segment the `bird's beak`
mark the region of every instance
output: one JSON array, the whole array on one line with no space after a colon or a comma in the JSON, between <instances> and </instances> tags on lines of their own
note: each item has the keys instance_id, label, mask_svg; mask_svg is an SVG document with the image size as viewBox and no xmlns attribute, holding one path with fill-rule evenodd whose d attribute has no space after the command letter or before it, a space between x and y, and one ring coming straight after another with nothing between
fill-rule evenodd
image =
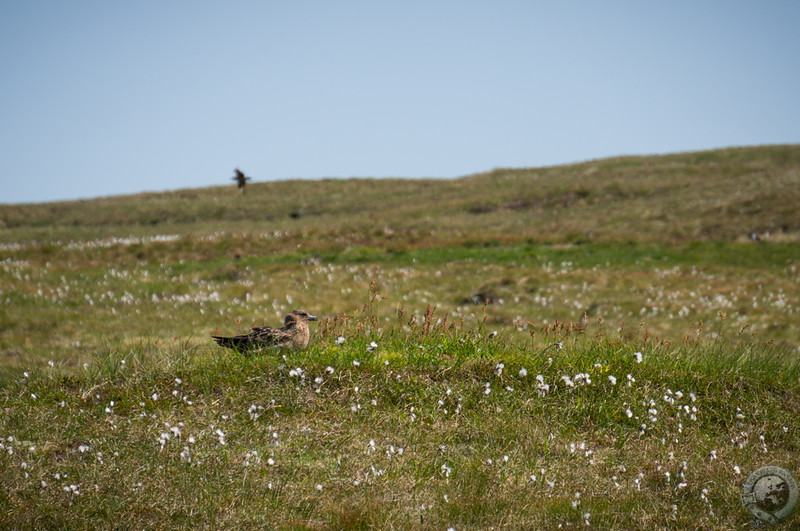
<instances>
[{"instance_id":1,"label":"bird's beak","mask_svg":"<svg viewBox=\"0 0 800 531\"><path fill-rule=\"evenodd\" d=\"M308 315L308 320L311 321L316 321L318 320L317 316L312 315Z\"/></svg>"}]
</instances>

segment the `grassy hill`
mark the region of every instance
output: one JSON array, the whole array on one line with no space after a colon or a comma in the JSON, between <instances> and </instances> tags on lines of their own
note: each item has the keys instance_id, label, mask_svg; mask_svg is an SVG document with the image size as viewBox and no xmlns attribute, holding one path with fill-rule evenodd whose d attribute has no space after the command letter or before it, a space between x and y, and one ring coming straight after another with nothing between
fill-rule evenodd
<instances>
[{"instance_id":1,"label":"grassy hill","mask_svg":"<svg viewBox=\"0 0 800 531\"><path fill-rule=\"evenodd\" d=\"M800 222L796 213L800 204L800 145L732 149L664 156L616 158L540 169L504 169L453 180L366 179L268 182L250 184L246 197L238 194L234 186L218 187L54 203L0 206L1 241L23 238L41 240L90 234L123 235L221 230L274 231L300 231L320 246L393 243L429 246L477 241L542 242L629 240L661 242L710 241L737 241L752 232L770 234L771 239L798 241Z\"/></svg>"},{"instance_id":2,"label":"grassy hill","mask_svg":"<svg viewBox=\"0 0 800 531\"><path fill-rule=\"evenodd\" d=\"M653 157L626 157L542 169L504 169L454 180L331 180L253 183L244 197L232 186L56 203L0 206L0 526L4 528L163 528L454 529L586 527L596 529L740 529L749 523L738 496L748 474L763 464L783 466L800 478L800 270L800 146L767 146ZM239 333L254 324L276 324L294 307L320 315L308 351L241 355L214 346L209 335ZM781 528L797 527L796 515Z\"/></svg>"}]
</instances>

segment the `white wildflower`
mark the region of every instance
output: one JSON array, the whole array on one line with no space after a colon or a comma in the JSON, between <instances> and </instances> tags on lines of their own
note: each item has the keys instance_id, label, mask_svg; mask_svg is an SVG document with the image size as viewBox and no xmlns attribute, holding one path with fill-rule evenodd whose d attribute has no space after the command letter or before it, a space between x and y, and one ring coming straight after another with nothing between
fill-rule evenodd
<instances>
[{"instance_id":1,"label":"white wildflower","mask_svg":"<svg viewBox=\"0 0 800 531\"><path fill-rule=\"evenodd\" d=\"M579 373L574 376L574 383L577 385L590 385L591 383L591 379L589 374L587 373Z\"/></svg>"},{"instance_id":2,"label":"white wildflower","mask_svg":"<svg viewBox=\"0 0 800 531\"><path fill-rule=\"evenodd\" d=\"M245 466L249 466L252 464L257 464L261 463L261 459L259 455L257 450L250 450L245 453L243 464Z\"/></svg>"},{"instance_id":3,"label":"white wildflower","mask_svg":"<svg viewBox=\"0 0 800 531\"><path fill-rule=\"evenodd\" d=\"M544 396L548 393L550 389L550 385L544 382L544 377L540 374L536 376L537 386L537 392L540 396Z\"/></svg>"},{"instance_id":4,"label":"white wildflower","mask_svg":"<svg viewBox=\"0 0 800 531\"><path fill-rule=\"evenodd\" d=\"M256 421L260 416L264 408L261 405L251 404L247 411L252 421Z\"/></svg>"}]
</instances>

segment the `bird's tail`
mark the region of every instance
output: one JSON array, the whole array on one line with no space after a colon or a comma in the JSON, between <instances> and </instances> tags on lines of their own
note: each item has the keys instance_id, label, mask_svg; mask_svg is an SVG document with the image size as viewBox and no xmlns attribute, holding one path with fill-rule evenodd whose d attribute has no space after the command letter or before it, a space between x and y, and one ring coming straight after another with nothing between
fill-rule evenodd
<instances>
[{"instance_id":1,"label":"bird's tail","mask_svg":"<svg viewBox=\"0 0 800 531\"><path fill-rule=\"evenodd\" d=\"M219 345L228 348L236 350L241 350L246 348L248 338L244 336L224 337L218 336L212 336L213 340Z\"/></svg>"}]
</instances>

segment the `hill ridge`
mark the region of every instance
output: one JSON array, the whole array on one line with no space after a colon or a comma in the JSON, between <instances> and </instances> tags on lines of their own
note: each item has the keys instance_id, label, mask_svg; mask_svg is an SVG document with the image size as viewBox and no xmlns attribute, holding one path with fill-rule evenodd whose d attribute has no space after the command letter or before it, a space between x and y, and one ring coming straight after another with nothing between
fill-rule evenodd
<instances>
[{"instance_id":1,"label":"hill ridge","mask_svg":"<svg viewBox=\"0 0 800 531\"><path fill-rule=\"evenodd\" d=\"M346 178L253 182L243 197L233 185L154 192L49 203L0 205L0 239L11 242L21 237L39 239L75 229L73 237L97 231L116 234L163 232L165 227L181 232L207 229L207 225L236 226L238 230L297 229L316 233L343 230L367 232L376 230L391 234L437 232L459 238L478 229L497 227L497 233L533 240L624 239L663 241L719 240L732 242L753 233L786 241L797 241L800 225L795 214L800 209L800 144L733 148L651 156L630 155L541 168L501 168L452 179Z\"/></svg>"}]
</instances>

